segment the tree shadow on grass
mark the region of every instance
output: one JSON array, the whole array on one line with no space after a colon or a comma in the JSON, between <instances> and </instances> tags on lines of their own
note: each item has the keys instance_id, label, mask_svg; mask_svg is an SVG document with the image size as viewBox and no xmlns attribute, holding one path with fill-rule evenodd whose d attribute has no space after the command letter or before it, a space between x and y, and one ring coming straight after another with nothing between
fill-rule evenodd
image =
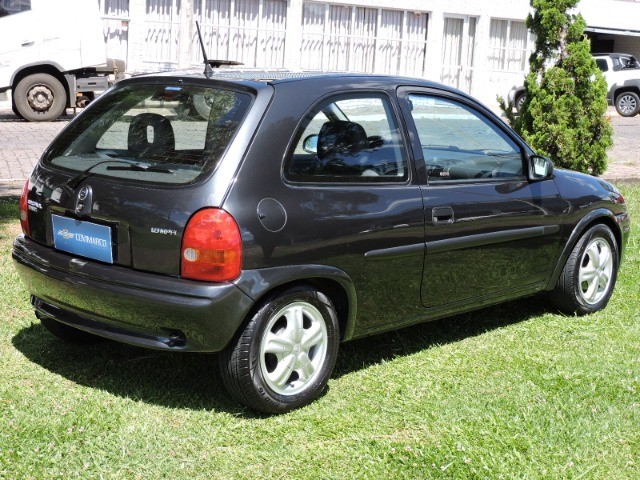
<instances>
[{"instance_id":1,"label":"tree shadow on grass","mask_svg":"<svg viewBox=\"0 0 640 480\"><path fill-rule=\"evenodd\" d=\"M12 340L13 345L30 360L48 370L78 384L107 391L115 395L171 408L199 410L221 411L248 418L263 418L263 416L245 409L234 402L227 393L219 373L217 355L194 353L162 352L107 341L92 345L80 346L69 345L54 337L39 323L35 323L17 333ZM399 357L407 356L430 347L454 342L529 319L545 312L544 303L535 298L521 300L433 322L420 324L415 326L346 343L341 346L336 366L332 377L336 378Z\"/></svg>"}]
</instances>

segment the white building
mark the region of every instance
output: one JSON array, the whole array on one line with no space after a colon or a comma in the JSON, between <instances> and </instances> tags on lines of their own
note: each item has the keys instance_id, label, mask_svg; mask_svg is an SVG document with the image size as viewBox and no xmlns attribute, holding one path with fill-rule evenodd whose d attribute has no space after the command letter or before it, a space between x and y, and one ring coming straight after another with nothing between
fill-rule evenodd
<instances>
[{"instance_id":1,"label":"white building","mask_svg":"<svg viewBox=\"0 0 640 480\"><path fill-rule=\"evenodd\" d=\"M534 45L524 21L529 11L529 0L331 0L100 0L105 22L105 32L110 56L126 59L128 72L146 72L186 67L200 63L202 57L197 42L195 20L200 22L209 59L237 60L249 67L375 72L422 77L457 87L491 104L498 94L505 95L511 86L521 83L528 69L527 60ZM578 9L586 19L594 50L628 52L640 57L640 0L582 0Z\"/></svg>"}]
</instances>

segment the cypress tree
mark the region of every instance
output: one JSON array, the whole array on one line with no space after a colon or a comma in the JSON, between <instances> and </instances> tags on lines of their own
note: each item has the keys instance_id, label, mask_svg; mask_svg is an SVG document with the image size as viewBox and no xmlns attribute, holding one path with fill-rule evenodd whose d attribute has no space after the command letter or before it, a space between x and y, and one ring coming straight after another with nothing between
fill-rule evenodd
<instances>
[{"instance_id":1,"label":"cypress tree","mask_svg":"<svg viewBox=\"0 0 640 480\"><path fill-rule=\"evenodd\" d=\"M557 166L597 175L605 171L607 163L606 149L612 145L612 128L605 114L607 107L607 84L590 52L590 43L584 34L586 24L582 16L570 13L580 0L530 0L534 11L527 17L527 28L536 35L535 50L530 58L530 71L525 80L526 99L519 115L515 117L500 98L501 106L516 131L540 154L550 157Z\"/></svg>"}]
</instances>

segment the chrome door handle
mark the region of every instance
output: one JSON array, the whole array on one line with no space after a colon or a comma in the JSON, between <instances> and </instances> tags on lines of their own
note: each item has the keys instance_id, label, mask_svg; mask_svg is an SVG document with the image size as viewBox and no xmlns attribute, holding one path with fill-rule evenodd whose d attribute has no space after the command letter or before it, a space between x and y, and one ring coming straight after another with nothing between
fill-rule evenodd
<instances>
[{"instance_id":1,"label":"chrome door handle","mask_svg":"<svg viewBox=\"0 0 640 480\"><path fill-rule=\"evenodd\" d=\"M450 224L454 222L454 213L452 207L436 207L432 209L432 224L437 225Z\"/></svg>"}]
</instances>

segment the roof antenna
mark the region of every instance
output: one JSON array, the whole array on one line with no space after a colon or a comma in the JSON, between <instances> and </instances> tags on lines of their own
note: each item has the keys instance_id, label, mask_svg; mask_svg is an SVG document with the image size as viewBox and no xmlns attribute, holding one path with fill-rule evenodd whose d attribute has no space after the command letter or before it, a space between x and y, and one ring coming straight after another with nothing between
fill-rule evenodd
<instances>
[{"instance_id":1,"label":"roof antenna","mask_svg":"<svg viewBox=\"0 0 640 480\"><path fill-rule=\"evenodd\" d=\"M200 22L196 21L197 32L204 60L205 65L204 74L208 80L213 75L213 71L211 66L208 60L204 43L201 34L199 23Z\"/></svg>"}]
</instances>

